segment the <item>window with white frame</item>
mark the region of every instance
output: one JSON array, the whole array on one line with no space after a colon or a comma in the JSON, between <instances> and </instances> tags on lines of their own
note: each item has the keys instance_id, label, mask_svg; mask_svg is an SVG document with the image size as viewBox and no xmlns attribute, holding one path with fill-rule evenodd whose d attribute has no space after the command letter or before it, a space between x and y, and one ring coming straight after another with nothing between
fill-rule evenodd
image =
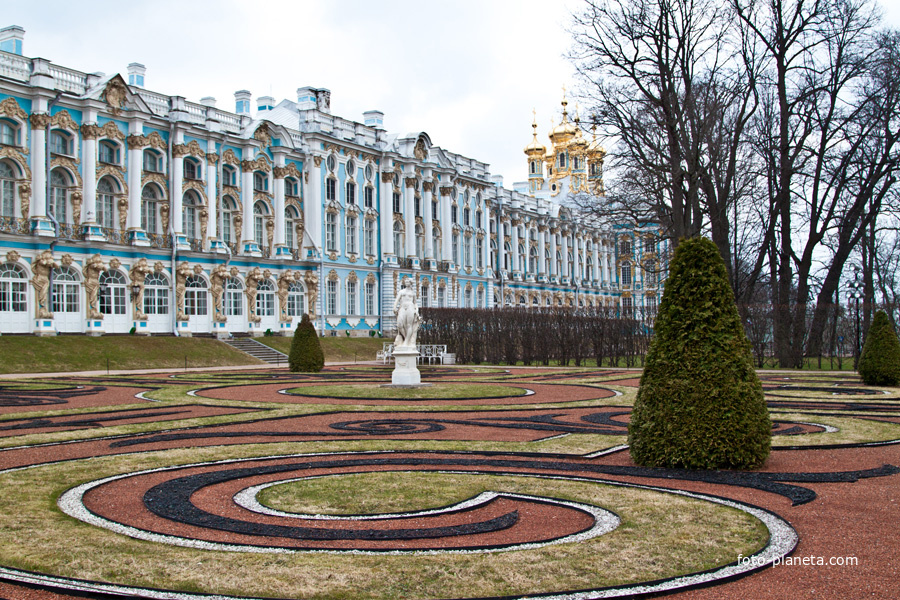
<instances>
[{"instance_id":1,"label":"window with white frame","mask_svg":"<svg viewBox=\"0 0 900 600\"><path fill-rule=\"evenodd\" d=\"M325 244L327 252L336 252L338 245L337 234L338 236L337 227L337 214L331 212L326 213Z\"/></svg>"},{"instance_id":2,"label":"window with white frame","mask_svg":"<svg viewBox=\"0 0 900 600\"><path fill-rule=\"evenodd\" d=\"M99 153L99 162L105 164L120 165L120 152L119 145L109 140L101 140L98 147Z\"/></svg>"},{"instance_id":3,"label":"window with white frame","mask_svg":"<svg viewBox=\"0 0 900 600\"><path fill-rule=\"evenodd\" d=\"M376 227L376 223L374 219L366 219L364 222L364 240L365 254L368 256L375 256L375 241L376 237L375 233Z\"/></svg>"},{"instance_id":4,"label":"window with white frame","mask_svg":"<svg viewBox=\"0 0 900 600\"><path fill-rule=\"evenodd\" d=\"M336 188L337 180L331 176L326 178L325 194L325 198L326 202L331 202L335 201L337 197L336 192Z\"/></svg>"},{"instance_id":5,"label":"window with white frame","mask_svg":"<svg viewBox=\"0 0 900 600\"><path fill-rule=\"evenodd\" d=\"M476 292L477 308L486 308L484 301L484 292L483 288L479 287Z\"/></svg>"},{"instance_id":6,"label":"window with white frame","mask_svg":"<svg viewBox=\"0 0 900 600\"><path fill-rule=\"evenodd\" d=\"M345 233L346 247L346 252L349 254L358 254L358 245L357 241L358 235L358 218L350 214L346 219L346 229Z\"/></svg>"},{"instance_id":7,"label":"window with white frame","mask_svg":"<svg viewBox=\"0 0 900 600\"><path fill-rule=\"evenodd\" d=\"M253 185L254 191L256 191L264 193L268 193L269 185L268 176L266 173L259 171L255 171L253 174Z\"/></svg>"},{"instance_id":8,"label":"window with white frame","mask_svg":"<svg viewBox=\"0 0 900 600\"><path fill-rule=\"evenodd\" d=\"M396 256L405 257L405 237L403 227L400 221L398 220L394 222L393 229L394 249Z\"/></svg>"},{"instance_id":9,"label":"window with white frame","mask_svg":"<svg viewBox=\"0 0 900 600\"><path fill-rule=\"evenodd\" d=\"M16 171L8 161L0 161L0 216L9 217L16 217Z\"/></svg>"},{"instance_id":10,"label":"window with white frame","mask_svg":"<svg viewBox=\"0 0 900 600\"><path fill-rule=\"evenodd\" d=\"M222 240L227 244L234 241L234 231L233 220L237 210L237 203L231 196L227 195L222 198Z\"/></svg>"},{"instance_id":11,"label":"window with white frame","mask_svg":"<svg viewBox=\"0 0 900 600\"><path fill-rule=\"evenodd\" d=\"M189 239L197 239L198 234L197 219L198 208L200 204L199 198L194 191L190 191L183 196L183 233Z\"/></svg>"},{"instance_id":12,"label":"window with white frame","mask_svg":"<svg viewBox=\"0 0 900 600\"><path fill-rule=\"evenodd\" d=\"M484 266L484 243L483 238L478 237L480 238L476 238L476 254L475 259L477 268L481 270Z\"/></svg>"},{"instance_id":13,"label":"window with white frame","mask_svg":"<svg viewBox=\"0 0 900 600\"><path fill-rule=\"evenodd\" d=\"M621 266L620 285L631 285L632 281L632 269L630 264L626 263Z\"/></svg>"},{"instance_id":14,"label":"window with white frame","mask_svg":"<svg viewBox=\"0 0 900 600\"><path fill-rule=\"evenodd\" d=\"M326 286L326 314L330 315L334 315L338 314L338 300L337 296L338 292L338 282L333 279L328 279Z\"/></svg>"},{"instance_id":15,"label":"window with white frame","mask_svg":"<svg viewBox=\"0 0 900 600\"><path fill-rule=\"evenodd\" d=\"M5 119L0 119L0 144L10 146L21 146L20 127L15 121Z\"/></svg>"},{"instance_id":16,"label":"window with white frame","mask_svg":"<svg viewBox=\"0 0 900 600\"><path fill-rule=\"evenodd\" d=\"M191 275L186 279L185 286L185 304L184 311L187 316L204 316L208 314L208 293L206 281L200 275Z\"/></svg>"},{"instance_id":17,"label":"window with white frame","mask_svg":"<svg viewBox=\"0 0 900 600\"><path fill-rule=\"evenodd\" d=\"M428 280L423 280L420 291L418 299L421 307L429 308L429 302L430 296L429 291L430 289Z\"/></svg>"},{"instance_id":18,"label":"window with white frame","mask_svg":"<svg viewBox=\"0 0 900 600\"><path fill-rule=\"evenodd\" d=\"M51 171L50 181L51 187L50 210L51 215L61 224L70 223L70 218L68 207L69 188L72 184L70 176L62 169L58 168Z\"/></svg>"},{"instance_id":19,"label":"window with white frame","mask_svg":"<svg viewBox=\"0 0 900 600\"><path fill-rule=\"evenodd\" d=\"M358 284L356 281L348 280L346 284L346 299L347 315L356 315L358 311Z\"/></svg>"},{"instance_id":20,"label":"window with white frame","mask_svg":"<svg viewBox=\"0 0 900 600\"><path fill-rule=\"evenodd\" d=\"M402 213L401 206L401 196L398 191L394 191L392 196L393 212L396 213Z\"/></svg>"},{"instance_id":21,"label":"window with white frame","mask_svg":"<svg viewBox=\"0 0 900 600\"><path fill-rule=\"evenodd\" d=\"M437 296L438 308L442 308L446 306L446 287L437 287Z\"/></svg>"},{"instance_id":22,"label":"window with white frame","mask_svg":"<svg viewBox=\"0 0 900 600\"><path fill-rule=\"evenodd\" d=\"M264 203L258 200L254 205L253 209L254 217L254 240L259 247L267 246L267 240L265 224L266 218L268 214L268 206Z\"/></svg>"},{"instance_id":23,"label":"window with white frame","mask_svg":"<svg viewBox=\"0 0 900 600\"><path fill-rule=\"evenodd\" d=\"M416 255L420 260L424 259L424 250L425 240L424 231L422 225L416 224L414 233L415 239L416 251Z\"/></svg>"},{"instance_id":24,"label":"window with white frame","mask_svg":"<svg viewBox=\"0 0 900 600\"><path fill-rule=\"evenodd\" d=\"M61 130L55 130L51 132L50 145L50 150L51 154L67 156L72 156L74 153L74 145L72 137L69 133Z\"/></svg>"},{"instance_id":25,"label":"window with white frame","mask_svg":"<svg viewBox=\"0 0 900 600\"><path fill-rule=\"evenodd\" d=\"M452 235L452 260L455 264L459 264L459 234L455 232Z\"/></svg>"},{"instance_id":26,"label":"window with white frame","mask_svg":"<svg viewBox=\"0 0 900 600\"><path fill-rule=\"evenodd\" d=\"M345 187L345 193L346 203L349 205L353 204L353 205L357 204L356 191L356 184L352 181L347 181Z\"/></svg>"},{"instance_id":27,"label":"window with white frame","mask_svg":"<svg viewBox=\"0 0 900 600\"><path fill-rule=\"evenodd\" d=\"M261 317L274 316L275 312L275 285L270 279L266 279L259 282L257 286L256 307L256 314Z\"/></svg>"},{"instance_id":28,"label":"window with white frame","mask_svg":"<svg viewBox=\"0 0 900 600\"><path fill-rule=\"evenodd\" d=\"M97 196L96 203L98 224L102 227L112 230L115 226L115 187L110 177L103 177L97 185Z\"/></svg>"},{"instance_id":29,"label":"window with white frame","mask_svg":"<svg viewBox=\"0 0 900 600\"><path fill-rule=\"evenodd\" d=\"M299 191L300 189L299 183L297 179L290 177L286 177L284 180L285 191L285 195L289 197L299 197L300 195Z\"/></svg>"},{"instance_id":30,"label":"window with white frame","mask_svg":"<svg viewBox=\"0 0 900 600\"><path fill-rule=\"evenodd\" d=\"M621 300L622 317L627 318L631 318L633 315L633 301L631 297L623 297Z\"/></svg>"},{"instance_id":31,"label":"window with white frame","mask_svg":"<svg viewBox=\"0 0 900 600\"><path fill-rule=\"evenodd\" d=\"M441 237L440 230L436 227L432 227L432 246L435 260L439 261L443 260L442 254L441 243Z\"/></svg>"},{"instance_id":32,"label":"window with white frame","mask_svg":"<svg viewBox=\"0 0 900 600\"><path fill-rule=\"evenodd\" d=\"M201 179L201 170L199 161L192 158L185 158L183 161L183 177L187 180L197 180Z\"/></svg>"},{"instance_id":33,"label":"window with white frame","mask_svg":"<svg viewBox=\"0 0 900 600\"><path fill-rule=\"evenodd\" d=\"M239 279L234 277L229 277L225 280L224 287L224 314L227 316L239 316L243 315L243 286Z\"/></svg>"},{"instance_id":34,"label":"window with white frame","mask_svg":"<svg viewBox=\"0 0 900 600\"><path fill-rule=\"evenodd\" d=\"M223 165L222 177L223 177L222 185L234 187L238 186L237 185L237 169L231 165Z\"/></svg>"},{"instance_id":35,"label":"window with white frame","mask_svg":"<svg viewBox=\"0 0 900 600\"><path fill-rule=\"evenodd\" d=\"M285 207L285 245L289 248L295 248L295 233L297 225L298 225L302 222L298 210L292 206ZM296 246L299 247L299 243Z\"/></svg>"},{"instance_id":36,"label":"window with white frame","mask_svg":"<svg viewBox=\"0 0 900 600\"><path fill-rule=\"evenodd\" d=\"M99 310L101 314L108 315L122 315L126 314L126 291L127 281L124 275L118 270L109 270L100 274L99 281Z\"/></svg>"},{"instance_id":37,"label":"window with white frame","mask_svg":"<svg viewBox=\"0 0 900 600\"><path fill-rule=\"evenodd\" d=\"M370 186L366 186L364 189L364 204L365 208L374 208L374 187Z\"/></svg>"},{"instance_id":38,"label":"window with white frame","mask_svg":"<svg viewBox=\"0 0 900 600\"><path fill-rule=\"evenodd\" d=\"M472 256L472 237L468 235L465 237L464 248L464 263L466 267L473 267Z\"/></svg>"},{"instance_id":39,"label":"window with white frame","mask_svg":"<svg viewBox=\"0 0 900 600\"><path fill-rule=\"evenodd\" d=\"M143 151L143 170L147 172L158 173L163 173L163 158L161 153L157 150L148 148Z\"/></svg>"},{"instance_id":40,"label":"window with white frame","mask_svg":"<svg viewBox=\"0 0 900 600\"><path fill-rule=\"evenodd\" d=\"M6 263L0 266L0 312L27 312L27 277L22 267L13 263Z\"/></svg>"},{"instance_id":41,"label":"window with white frame","mask_svg":"<svg viewBox=\"0 0 900 600\"><path fill-rule=\"evenodd\" d=\"M298 282L292 282L288 288L287 305L287 315L293 317L301 317L306 311L306 300L305 289L302 283Z\"/></svg>"},{"instance_id":42,"label":"window with white frame","mask_svg":"<svg viewBox=\"0 0 900 600\"><path fill-rule=\"evenodd\" d=\"M80 312L80 303L81 289L80 280L76 272L70 267L60 267L53 270L51 297L51 312L56 313L76 313Z\"/></svg>"},{"instance_id":43,"label":"window with white frame","mask_svg":"<svg viewBox=\"0 0 900 600\"><path fill-rule=\"evenodd\" d=\"M368 281L365 284L365 315L372 315L376 314L376 286L374 282Z\"/></svg>"},{"instance_id":44,"label":"window with white frame","mask_svg":"<svg viewBox=\"0 0 900 600\"><path fill-rule=\"evenodd\" d=\"M144 284L144 305L143 312L149 315L167 315L169 312L169 299L170 289L168 279L161 273L152 273L146 276Z\"/></svg>"},{"instance_id":45,"label":"window with white frame","mask_svg":"<svg viewBox=\"0 0 900 600\"><path fill-rule=\"evenodd\" d=\"M464 304L465 308L472 308L472 301L473 295L472 290L469 286L465 289L464 300Z\"/></svg>"}]
</instances>

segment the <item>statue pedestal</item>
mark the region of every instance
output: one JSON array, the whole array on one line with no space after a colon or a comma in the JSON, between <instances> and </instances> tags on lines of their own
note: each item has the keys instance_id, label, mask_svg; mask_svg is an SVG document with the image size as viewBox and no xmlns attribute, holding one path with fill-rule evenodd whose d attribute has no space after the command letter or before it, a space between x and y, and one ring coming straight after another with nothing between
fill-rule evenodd
<instances>
[{"instance_id":1,"label":"statue pedestal","mask_svg":"<svg viewBox=\"0 0 900 600\"><path fill-rule=\"evenodd\" d=\"M395 367L392 376L392 385L421 385L421 376L416 364L419 353L415 346L413 348L395 348L392 353L395 363Z\"/></svg>"}]
</instances>

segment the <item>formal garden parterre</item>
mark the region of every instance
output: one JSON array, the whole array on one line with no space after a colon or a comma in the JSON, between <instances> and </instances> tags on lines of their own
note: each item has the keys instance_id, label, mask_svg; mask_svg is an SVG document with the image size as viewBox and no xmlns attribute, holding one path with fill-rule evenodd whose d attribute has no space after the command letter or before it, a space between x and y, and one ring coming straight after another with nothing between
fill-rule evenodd
<instances>
[{"instance_id":1,"label":"formal garden parterre","mask_svg":"<svg viewBox=\"0 0 900 600\"><path fill-rule=\"evenodd\" d=\"M852 375L776 373L761 375L772 422L772 455L760 468L748 471L663 469L634 465L625 446L639 372L620 369L422 367L422 379L434 383L434 394L410 399L387 387L391 371L380 366L331 366L314 375L275 370L34 379L3 382L0 393L0 595L12 598L131 597L346 598L592 598L660 594L689 598L793 597L844 598L864 582L873 597L890 597L897 574L882 535L898 518L897 476L900 471L900 403L895 389L866 386ZM792 569L783 565L764 568L791 555L855 556L856 567Z\"/></svg>"}]
</instances>

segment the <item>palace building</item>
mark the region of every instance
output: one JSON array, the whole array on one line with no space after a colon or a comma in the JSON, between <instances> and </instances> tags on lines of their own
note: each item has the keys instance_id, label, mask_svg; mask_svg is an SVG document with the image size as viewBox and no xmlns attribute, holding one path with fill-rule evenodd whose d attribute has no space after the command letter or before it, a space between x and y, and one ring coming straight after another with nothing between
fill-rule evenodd
<instances>
[{"instance_id":1,"label":"palace building","mask_svg":"<svg viewBox=\"0 0 900 600\"><path fill-rule=\"evenodd\" d=\"M668 251L656 225L605 221L596 214L581 218L569 201L574 193L603 197L603 148L585 138L578 122L569 120L564 99L561 122L550 131L548 148L538 142L537 125L525 153L529 179L510 190L483 163L437 146L427 133L390 134L381 111L367 111L359 122L331 114L329 89L301 87L295 101L259 96L253 110L250 91L236 91L234 112L217 108L213 97L194 102L148 90L144 65L130 63L125 76L82 72L23 54L24 29L13 25L0 32L0 333L176 334L181 335L290 333L306 312L323 334L360 335L393 329L393 299L404 278L414 278L421 306L487 308L503 305L524 306L612 307L623 314L654 314Z\"/></svg>"}]
</instances>

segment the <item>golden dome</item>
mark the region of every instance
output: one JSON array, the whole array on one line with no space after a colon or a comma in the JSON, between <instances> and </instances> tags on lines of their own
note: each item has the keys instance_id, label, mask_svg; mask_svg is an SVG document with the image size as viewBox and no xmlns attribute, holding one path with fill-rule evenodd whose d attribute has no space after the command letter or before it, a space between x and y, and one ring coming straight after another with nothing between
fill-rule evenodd
<instances>
[{"instance_id":1,"label":"golden dome","mask_svg":"<svg viewBox=\"0 0 900 600\"><path fill-rule=\"evenodd\" d=\"M606 154L604 147L601 145L600 141L597 137L596 132L596 124L591 127L593 138L591 142L588 147L588 152L604 155Z\"/></svg>"},{"instance_id":2,"label":"golden dome","mask_svg":"<svg viewBox=\"0 0 900 600\"><path fill-rule=\"evenodd\" d=\"M533 129L533 139L531 143L524 148L524 153L529 156L539 157L544 155L546 151L546 147L540 144L537 138L537 124L535 120L532 125Z\"/></svg>"},{"instance_id":3,"label":"golden dome","mask_svg":"<svg viewBox=\"0 0 900 600\"><path fill-rule=\"evenodd\" d=\"M567 109L567 101L564 97L561 103L563 107L562 120L560 124L555 127L549 132L549 136L554 145L563 145L576 135L578 128L574 123L568 121Z\"/></svg>"}]
</instances>

